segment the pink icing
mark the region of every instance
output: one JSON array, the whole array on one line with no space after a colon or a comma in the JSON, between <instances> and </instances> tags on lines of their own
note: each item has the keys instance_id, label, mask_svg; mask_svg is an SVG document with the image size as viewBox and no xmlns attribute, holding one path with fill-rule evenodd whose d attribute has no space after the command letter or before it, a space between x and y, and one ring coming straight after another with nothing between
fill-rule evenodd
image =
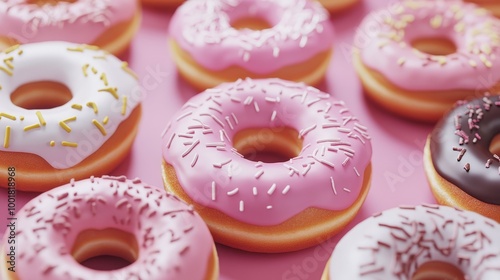
<instances>
[{"instance_id":1,"label":"pink icing","mask_svg":"<svg viewBox=\"0 0 500 280\"><path fill-rule=\"evenodd\" d=\"M202 0L198 1L188 1L178 8L170 23L170 35L181 47L185 51L191 55L195 61L207 69L220 70L236 65L258 74L265 74L273 72L283 67L306 61L318 53L331 49L333 41L333 28L328 20L328 13L317 1L303 0ZM247 29L237 30L231 27L231 21L247 17L255 17L264 19L274 27L258 31Z\"/></svg>"},{"instance_id":2,"label":"pink icing","mask_svg":"<svg viewBox=\"0 0 500 280\"><path fill-rule=\"evenodd\" d=\"M25 205L17 214L17 230L16 239L17 249L16 272L19 280L30 279L93 279L97 280L122 279L205 279L208 261L212 254L214 243L207 226L192 208L161 189L144 184L138 179L128 180L124 177L112 177L105 176L75 182L59 187L42 194ZM86 229L105 229L114 228L133 234L136 238L140 252L136 261L125 268L111 271L98 271L79 265L69 253L78 234ZM5 237L4 246L8 245Z\"/></svg>"},{"instance_id":3,"label":"pink icing","mask_svg":"<svg viewBox=\"0 0 500 280\"><path fill-rule=\"evenodd\" d=\"M452 90L456 89L471 90L490 88L500 81L500 64L497 60L500 56L500 21L485 10L473 4L459 1L426 1L404 1L372 13L366 17L358 28L355 41L355 47L360 50L363 63L368 67L378 71L392 83L403 89L419 91L431 90ZM446 56L434 56L418 51L411 47L411 42L416 39L433 37L445 38L454 42L457 48L456 52Z\"/></svg>"},{"instance_id":4,"label":"pink icing","mask_svg":"<svg viewBox=\"0 0 500 280\"><path fill-rule=\"evenodd\" d=\"M78 43L91 43L112 26L125 21L132 19L137 9L137 0L79 0L73 3L67 2L59 2L55 5L46 4L42 6L34 4L30 4L25 0L6 0L0 2L0 36L7 36L15 39L22 43L60 40Z\"/></svg>"},{"instance_id":5,"label":"pink icing","mask_svg":"<svg viewBox=\"0 0 500 280\"><path fill-rule=\"evenodd\" d=\"M428 261L440 261L455 265L465 274L465 279L478 280L493 280L500 279L500 239L500 225L492 220L473 212L458 210L450 207L433 205L424 205L413 207L401 207L388 210L367 219L357 225L343 237L337 245L329 262L330 279L342 280L346 279L411 279L417 268Z\"/></svg>"},{"instance_id":6,"label":"pink icing","mask_svg":"<svg viewBox=\"0 0 500 280\"><path fill-rule=\"evenodd\" d=\"M332 210L345 209L357 199L362 185L364 172L371 159L372 148L367 130L341 101L335 100L328 94L302 84L276 79L251 80L247 78L233 83L226 83L195 96L173 117L173 121L162 134L163 159L175 168L180 183L188 195L199 204L216 209L240 221L257 225L276 225L310 207ZM285 162L269 163L255 162L242 158L232 146L232 139L238 131L248 128L263 128L258 136L265 141L269 131L278 130L283 127L296 129L303 140L303 148L298 156Z\"/></svg>"}]
</instances>

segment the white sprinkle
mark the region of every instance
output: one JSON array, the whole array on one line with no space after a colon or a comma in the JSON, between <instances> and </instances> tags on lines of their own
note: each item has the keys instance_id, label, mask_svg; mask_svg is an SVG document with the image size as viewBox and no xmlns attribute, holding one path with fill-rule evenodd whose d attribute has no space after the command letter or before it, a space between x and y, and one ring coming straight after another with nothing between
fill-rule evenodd
<instances>
[{"instance_id":1,"label":"white sprinkle","mask_svg":"<svg viewBox=\"0 0 500 280\"><path fill-rule=\"evenodd\" d=\"M244 158L244 156L240 153L236 150L238 149L232 148L231 147L231 152L237 155L242 158Z\"/></svg>"},{"instance_id":2,"label":"white sprinkle","mask_svg":"<svg viewBox=\"0 0 500 280\"><path fill-rule=\"evenodd\" d=\"M343 188L344 191L349 193L352 191L347 188Z\"/></svg>"},{"instance_id":3,"label":"white sprinkle","mask_svg":"<svg viewBox=\"0 0 500 280\"><path fill-rule=\"evenodd\" d=\"M342 114L350 111L349 110L348 108L344 108L338 111L340 112L338 113Z\"/></svg>"},{"instance_id":4,"label":"white sprinkle","mask_svg":"<svg viewBox=\"0 0 500 280\"><path fill-rule=\"evenodd\" d=\"M225 165L231 162L232 160L230 159L226 161L219 164L213 164L213 166L217 168L221 168Z\"/></svg>"},{"instance_id":5,"label":"white sprinkle","mask_svg":"<svg viewBox=\"0 0 500 280\"><path fill-rule=\"evenodd\" d=\"M239 211L242 212L244 211L244 202L242 199L239 204Z\"/></svg>"},{"instance_id":6,"label":"white sprinkle","mask_svg":"<svg viewBox=\"0 0 500 280\"><path fill-rule=\"evenodd\" d=\"M255 167L262 167L263 166L263 162L259 161L255 164Z\"/></svg>"},{"instance_id":7,"label":"white sprinkle","mask_svg":"<svg viewBox=\"0 0 500 280\"><path fill-rule=\"evenodd\" d=\"M254 102L254 107L256 112L259 112L260 110L260 109L257 102L255 100Z\"/></svg>"},{"instance_id":8,"label":"white sprinkle","mask_svg":"<svg viewBox=\"0 0 500 280\"><path fill-rule=\"evenodd\" d=\"M224 142L224 138L226 138L229 143L231 143L231 139L229 139L229 137L224 129L220 129L222 130L219 130L220 141Z\"/></svg>"},{"instance_id":9,"label":"white sprinkle","mask_svg":"<svg viewBox=\"0 0 500 280\"><path fill-rule=\"evenodd\" d=\"M354 126L364 131L367 131L368 129L368 128L358 123L354 123L356 124Z\"/></svg>"},{"instance_id":10,"label":"white sprinkle","mask_svg":"<svg viewBox=\"0 0 500 280\"><path fill-rule=\"evenodd\" d=\"M233 119L233 120L237 126L239 123L239 122L235 114L233 113L231 113L231 115Z\"/></svg>"},{"instance_id":11,"label":"white sprinkle","mask_svg":"<svg viewBox=\"0 0 500 280\"><path fill-rule=\"evenodd\" d=\"M308 107L309 107L318 102L321 101L321 98L318 98L314 99L306 104Z\"/></svg>"},{"instance_id":12,"label":"white sprinkle","mask_svg":"<svg viewBox=\"0 0 500 280\"><path fill-rule=\"evenodd\" d=\"M250 58L250 54L247 52L246 51L243 55L243 60L246 62L248 62Z\"/></svg>"},{"instance_id":13,"label":"white sprinkle","mask_svg":"<svg viewBox=\"0 0 500 280\"><path fill-rule=\"evenodd\" d=\"M256 196L257 196L258 192L257 187L253 187L253 195Z\"/></svg>"},{"instance_id":14,"label":"white sprinkle","mask_svg":"<svg viewBox=\"0 0 500 280\"><path fill-rule=\"evenodd\" d=\"M227 115L225 118L226 122L229 126L231 129L232 130L234 130L234 128L231 122L229 117Z\"/></svg>"},{"instance_id":15,"label":"white sprinkle","mask_svg":"<svg viewBox=\"0 0 500 280\"><path fill-rule=\"evenodd\" d=\"M302 148L301 152L299 153L302 154L303 154L305 150L311 146L310 142L309 144L308 144ZM294 158L297 159L298 159L298 157Z\"/></svg>"},{"instance_id":16,"label":"white sprinkle","mask_svg":"<svg viewBox=\"0 0 500 280\"><path fill-rule=\"evenodd\" d=\"M323 129L330 128L336 128L342 126L338 123L326 123L328 124L323 124L322 127Z\"/></svg>"},{"instance_id":17,"label":"white sprinkle","mask_svg":"<svg viewBox=\"0 0 500 280\"><path fill-rule=\"evenodd\" d=\"M303 177L304 176L308 173L311 168L311 164L307 164L303 172L302 173Z\"/></svg>"},{"instance_id":18,"label":"white sprinkle","mask_svg":"<svg viewBox=\"0 0 500 280\"><path fill-rule=\"evenodd\" d=\"M276 117L277 113L276 110L273 110L271 117L271 121L274 121Z\"/></svg>"},{"instance_id":19,"label":"white sprinkle","mask_svg":"<svg viewBox=\"0 0 500 280\"><path fill-rule=\"evenodd\" d=\"M289 186L291 185L287 185L282 191L283 196L284 195L288 193L291 187Z\"/></svg>"},{"instance_id":20,"label":"white sprinkle","mask_svg":"<svg viewBox=\"0 0 500 280\"><path fill-rule=\"evenodd\" d=\"M268 195L272 195L276 189L277 186L276 183L273 183L271 187L269 189L267 193Z\"/></svg>"},{"instance_id":21,"label":"white sprinkle","mask_svg":"<svg viewBox=\"0 0 500 280\"><path fill-rule=\"evenodd\" d=\"M189 102L188 102L180 109L183 110L189 108L189 107L194 108L198 108L199 106L199 105Z\"/></svg>"},{"instance_id":22,"label":"white sprinkle","mask_svg":"<svg viewBox=\"0 0 500 280\"><path fill-rule=\"evenodd\" d=\"M232 177L232 163L230 163L227 168L227 173L229 178L231 179Z\"/></svg>"},{"instance_id":23,"label":"white sprinkle","mask_svg":"<svg viewBox=\"0 0 500 280\"><path fill-rule=\"evenodd\" d=\"M333 177L330 177L330 181L331 183L332 189L335 195L337 195L337 193Z\"/></svg>"},{"instance_id":24,"label":"white sprinkle","mask_svg":"<svg viewBox=\"0 0 500 280\"><path fill-rule=\"evenodd\" d=\"M207 147L216 147L225 146L225 143L223 142L215 142L211 143L207 143L206 146Z\"/></svg>"},{"instance_id":25,"label":"white sprinkle","mask_svg":"<svg viewBox=\"0 0 500 280\"><path fill-rule=\"evenodd\" d=\"M359 177L360 177L360 174L356 168L357 167L353 167L354 170L356 175Z\"/></svg>"},{"instance_id":26,"label":"white sprinkle","mask_svg":"<svg viewBox=\"0 0 500 280\"><path fill-rule=\"evenodd\" d=\"M327 104L326 108L324 112L326 113L324 114L327 114L331 108L332 104L329 102L327 102Z\"/></svg>"},{"instance_id":27,"label":"white sprinkle","mask_svg":"<svg viewBox=\"0 0 500 280\"><path fill-rule=\"evenodd\" d=\"M239 192L239 188L236 188L232 190L227 192L228 197L229 196L232 196L238 193Z\"/></svg>"},{"instance_id":28,"label":"white sprinkle","mask_svg":"<svg viewBox=\"0 0 500 280\"><path fill-rule=\"evenodd\" d=\"M264 170L261 169L261 170L257 172L254 176L257 180L258 179L264 174Z\"/></svg>"},{"instance_id":29,"label":"white sprinkle","mask_svg":"<svg viewBox=\"0 0 500 280\"><path fill-rule=\"evenodd\" d=\"M315 129L317 126L316 124L312 126L304 129L299 132L299 138L302 138L311 131Z\"/></svg>"},{"instance_id":30,"label":"white sprinkle","mask_svg":"<svg viewBox=\"0 0 500 280\"><path fill-rule=\"evenodd\" d=\"M178 137L185 138L187 138L192 139L193 137L193 135L185 134L179 134Z\"/></svg>"},{"instance_id":31,"label":"white sprinkle","mask_svg":"<svg viewBox=\"0 0 500 280\"><path fill-rule=\"evenodd\" d=\"M212 101L219 106L222 106L222 104L216 100L212 98L211 101Z\"/></svg>"},{"instance_id":32,"label":"white sprinkle","mask_svg":"<svg viewBox=\"0 0 500 280\"><path fill-rule=\"evenodd\" d=\"M233 96L229 99L232 101L237 103L241 103L241 99L240 99L236 97L233 97Z\"/></svg>"},{"instance_id":33,"label":"white sprinkle","mask_svg":"<svg viewBox=\"0 0 500 280\"><path fill-rule=\"evenodd\" d=\"M319 143L317 144L330 142L337 143L341 141L341 139L337 138L331 138L329 139L320 139L315 142Z\"/></svg>"},{"instance_id":34,"label":"white sprinkle","mask_svg":"<svg viewBox=\"0 0 500 280\"><path fill-rule=\"evenodd\" d=\"M301 101L302 105L305 101L307 97L308 93L308 91L305 91L302 95Z\"/></svg>"},{"instance_id":35,"label":"white sprinkle","mask_svg":"<svg viewBox=\"0 0 500 280\"><path fill-rule=\"evenodd\" d=\"M184 152L181 156L184 158L186 156L200 143L200 140L199 139L197 140L185 151Z\"/></svg>"},{"instance_id":36,"label":"white sprinkle","mask_svg":"<svg viewBox=\"0 0 500 280\"><path fill-rule=\"evenodd\" d=\"M353 155L355 154L355 151L353 149L346 147L339 147L338 149L345 152L349 153Z\"/></svg>"},{"instance_id":37,"label":"white sprinkle","mask_svg":"<svg viewBox=\"0 0 500 280\"><path fill-rule=\"evenodd\" d=\"M212 181L212 195L211 193L212 197L212 200L215 201L216 199L216 185L215 181Z\"/></svg>"},{"instance_id":38,"label":"white sprinkle","mask_svg":"<svg viewBox=\"0 0 500 280\"><path fill-rule=\"evenodd\" d=\"M252 104L253 98L252 96L248 96L243 103L246 105L249 105L251 102Z\"/></svg>"},{"instance_id":39,"label":"white sprinkle","mask_svg":"<svg viewBox=\"0 0 500 280\"><path fill-rule=\"evenodd\" d=\"M202 129L206 128L202 125L191 125L193 126L188 126L189 131L190 130L197 129Z\"/></svg>"},{"instance_id":40,"label":"white sprinkle","mask_svg":"<svg viewBox=\"0 0 500 280\"><path fill-rule=\"evenodd\" d=\"M218 113L222 114L222 111L220 109L213 107L209 107L209 109L217 112Z\"/></svg>"},{"instance_id":41,"label":"white sprinkle","mask_svg":"<svg viewBox=\"0 0 500 280\"><path fill-rule=\"evenodd\" d=\"M192 112L188 112L176 118L176 121L178 121L192 114L194 112L190 111Z\"/></svg>"},{"instance_id":42,"label":"white sprinkle","mask_svg":"<svg viewBox=\"0 0 500 280\"><path fill-rule=\"evenodd\" d=\"M350 157L346 157L342 163L342 166L346 166L350 159Z\"/></svg>"},{"instance_id":43,"label":"white sprinkle","mask_svg":"<svg viewBox=\"0 0 500 280\"><path fill-rule=\"evenodd\" d=\"M176 135L176 133L173 133L170 138L167 145L167 148L170 148L174 138Z\"/></svg>"},{"instance_id":44,"label":"white sprinkle","mask_svg":"<svg viewBox=\"0 0 500 280\"><path fill-rule=\"evenodd\" d=\"M267 207L265 208L269 210L272 209L272 205L268 205L269 206L265 206Z\"/></svg>"},{"instance_id":45,"label":"white sprinkle","mask_svg":"<svg viewBox=\"0 0 500 280\"><path fill-rule=\"evenodd\" d=\"M215 116L213 114L203 113L204 114L200 114L200 116L206 116L210 117L222 127L224 128L224 124Z\"/></svg>"},{"instance_id":46,"label":"white sprinkle","mask_svg":"<svg viewBox=\"0 0 500 280\"><path fill-rule=\"evenodd\" d=\"M273 55L274 57L278 57L280 52L280 49L279 48L275 46L274 48L273 46Z\"/></svg>"},{"instance_id":47,"label":"white sprinkle","mask_svg":"<svg viewBox=\"0 0 500 280\"><path fill-rule=\"evenodd\" d=\"M205 130L201 133L205 134L209 134L213 133L213 130L209 129Z\"/></svg>"},{"instance_id":48,"label":"white sprinkle","mask_svg":"<svg viewBox=\"0 0 500 280\"><path fill-rule=\"evenodd\" d=\"M345 126L351 121L358 120L354 117L351 116L347 117L342 117L343 121L342 125Z\"/></svg>"},{"instance_id":49,"label":"white sprinkle","mask_svg":"<svg viewBox=\"0 0 500 280\"><path fill-rule=\"evenodd\" d=\"M302 36L300 40L299 45L300 48L304 48L306 46L308 39L308 37L306 36Z\"/></svg>"},{"instance_id":50,"label":"white sprinkle","mask_svg":"<svg viewBox=\"0 0 500 280\"><path fill-rule=\"evenodd\" d=\"M196 164L198 160L199 156L200 155L196 154L195 155L191 163L191 167L194 167Z\"/></svg>"}]
</instances>

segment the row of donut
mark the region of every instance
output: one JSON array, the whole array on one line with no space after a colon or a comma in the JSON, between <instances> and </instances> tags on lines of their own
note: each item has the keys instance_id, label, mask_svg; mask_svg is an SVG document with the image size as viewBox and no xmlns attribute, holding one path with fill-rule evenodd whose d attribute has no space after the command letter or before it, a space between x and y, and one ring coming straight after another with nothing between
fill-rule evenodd
<instances>
[{"instance_id":1,"label":"row of donut","mask_svg":"<svg viewBox=\"0 0 500 280\"><path fill-rule=\"evenodd\" d=\"M216 248L209 230L203 220L194 209L162 189L144 183L139 179L130 180L124 177L103 176L79 181L72 181L68 184L45 192L25 205L15 217L20 221L14 230L8 230L2 242L0 274L4 280L25 279L94 279L98 280L117 279L207 279L218 280L219 268ZM425 204L416 206L401 206L374 215L358 224L345 235L336 246L323 272L322 280L341 279L451 279L492 280L500 278L500 224L476 213L443 206ZM93 270L78 264L89 257L110 254L129 260L131 264L121 269L108 271Z\"/></svg>"},{"instance_id":2,"label":"row of donut","mask_svg":"<svg viewBox=\"0 0 500 280\"><path fill-rule=\"evenodd\" d=\"M103 279L138 276L145 279L155 279L151 267L163 260L172 265L160 267L158 279L169 279L166 275L173 275L174 279L203 279L207 274L217 279L217 259L212 240L246 250L272 252L297 250L329 237L348 223L360 208L368 191L371 149L369 132L342 102L310 86L278 79L246 79L207 90L190 99L173 118L163 134L163 175L166 187L171 193L122 177L105 177L75 181L42 194L26 205L17 215L23 226L5 235L3 250L5 259L4 275L9 276L10 241L18 242L18 279L49 278L71 279L75 275ZM424 266L430 261L453 263L473 279L496 279L498 275L497 244L498 224L479 215L437 206L402 207L371 218L359 225L339 243L325 272L334 275L346 273L345 279L364 276L404 277L418 273L435 273L437 268ZM47 79L64 76L62 70L74 79L79 76L89 87L71 100L80 102L56 107L78 115L57 122L52 109L7 111L2 108L0 123L6 123L3 148L15 147L22 139L14 124L26 121L23 133L39 133L23 143L42 143L46 148L34 147L37 152L46 151L43 157L50 158L82 146L80 139L73 145L61 144L64 150L54 153L60 142L42 140L83 131L83 136L100 135L103 139L120 121L132 109L124 100L133 100L133 96L123 95L132 89L124 87L102 90L104 83L124 85L123 81L136 81L133 73L115 57L97 58L104 53L92 47L65 43L49 42L19 46L10 49L1 55L17 54L12 63L16 72L2 83L7 92L27 78L17 72L29 73L32 66L62 60L76 66L72 72L62 63L56 63ZM479 191L485 201L496 198L498 156L487 160L484 167L472 161L479 152L469 148L487 143L486 133L494 124L500 111L500 99L495 95L460 104L431 136L429 146L441 143L433 140L449 139L436 149L452 154L432 161L426 149L426 164L448 166L452 173L461 172L458 180L473 192ZM264 132L271 140L265 142L271 150L280 147L284 154L299 154L287 162L275 164L245 160L240 155L259 144L252 136ZM76 264L90 256L106 254L111 251L134 263L122 271L98 272ZM37 171L28 171L19 160L15 163L16 181L22 188L24 178L35 175ZM375 261L385 249L396 260L390 270ZM77 112L87 112L95 120L108 117L108 121L79 123L88 116ZM346 269L344 247L356 253ZM408 262L396 256L411 250L411 268L407 267ZM189 270L183 265L200 262L204 270ZM379 225L380 236L367 228L369 224ZM12 152L6 163L14 163L19 153ZM478 183L478 178L491 178L492 184ZM476 170L490 175L470 177ZM364 239L359 238L360 233L374 233ZM88 66L80 60L98 62ZM466 169L462 168L464 161L472 162ZM102 243L120 244L103 248ZM9 104L9 99L4 97L1 104ZM181 204L179 197L193 206ZM464 128L464 132L456 133L457 127ZM490 214L499 215L493 207ZM453 196L458 191L451 185ZM27 163L36 159L24 158ZM49 131L60 132L48 136Z\"/></svg>"}]
</instances>

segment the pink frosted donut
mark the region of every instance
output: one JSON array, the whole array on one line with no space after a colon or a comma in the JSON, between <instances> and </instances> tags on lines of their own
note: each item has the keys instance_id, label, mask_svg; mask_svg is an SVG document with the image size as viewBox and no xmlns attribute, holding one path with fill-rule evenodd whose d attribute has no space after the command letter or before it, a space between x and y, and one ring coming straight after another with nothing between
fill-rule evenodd
<instances>
[{"instance_id":1,"label":"pink frosted donut","mask_svg":"<svg viewBox=\"0 0 500 280\"><path fill-rule=\"evenodd\" d=\"M70 183L44 193L25 205L10 222L14 224L15 230L6 233L1 248L0 276L5 280L60 279L93 279L98 280L121 279L218 279L218 261L213 240L205 223L192 208L161 189L142 183L139 179L129 180L122 176L118 177L103 176ZM88 268L80 264L87 259L102 255L114 255L130 261L130 265L118 270L100 271Z\"/></svg>"},{"instance_id":2,"label":"pink frosted donut","mask_svg":"<svg viewBox=\"0 0 500 280\"><path fill-rule=\"evenodd\" d=\"M329 20L328 12L316 1L306 0L200 0L196 1L187 1L177 9L170 23L170 43L172 54L181 74L194 85L203 89L215 86L223 82L228 82L247 77L258 78L274 77L313 84L321 80L329 63L333 41L333 28Z\"/></svg>"},{"instance_id":3,"label":"pink frosted donut","mask_svg":"<svg viewBox=\"0 0 500 280\"><path fill-rule=\"evenodd\" d=\"M338 231L353 218L361 206L367 193L371 171L370 165L372 149L367 130L342 102L334 99L328 94L306 85L277 79L247 80L227 83L206 91L190 99L176 115L163 134L163 160L164 182L168 189L195 206L210 227L216 241L227 245L252 251L274 252L295 250L316 244ZM258 160L258 152L270 152L280 154L286 159L279 162L263 162Z\"/></svg>"},{"instance_id":4,"label":"pink frosted donut","mask_svg":"<svg viewBox=\"0 0 500 280\"><path fill-rule=\"evenodd\" d=\"M444 206L428 205L394 208L373 216L358 224L342 238L336 246L323 275L322 280L381 279L391 280L402 279L422 280L427 279L443 279L496 280L500 278L500 225L492 220L473 212L459 210Z\"/></svg>"},{"instance_id":5,"label":"pink frosted donut","mask_svg":"<svg viewBox=\"0 0 500 280\"><path fill-rule=\"evenodd\" d=\"M67 0L63 1L57 0L6 0L0 2L0 48L13 45L46 41L66 41L75 43L95 45L116 55L121 53L126 49L139 26L140 20L140 5L137 0Z\"/></svg>"},{"instance_id":6,"label":"pink frosted donut","mask_svg":"<svg viewBox=\"0 0 500 280\"><path fill-rule=\"evenodd\" d=\"M499 85L500 79L500 21L484 9L474 4L455 0L447 1L425 0L421 1L405 0L372 13L365 18L359 27L355 39L354 65L368 95L385 108L398 114L419 120L436 121L458 100L466 99L486 90L494 88Z\"/></svg>"}]
</instances>

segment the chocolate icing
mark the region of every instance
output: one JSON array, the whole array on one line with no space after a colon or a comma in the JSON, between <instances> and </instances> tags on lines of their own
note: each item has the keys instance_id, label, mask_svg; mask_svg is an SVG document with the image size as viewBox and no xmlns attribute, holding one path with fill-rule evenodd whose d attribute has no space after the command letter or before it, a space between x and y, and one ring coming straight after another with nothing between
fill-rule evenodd
<instances>
[{"instance_id":1,"label":"chocolate icing","mask_svg":"<svg viewBox=\"0 0 500 280\"><path fill-rule=\"evenodd\" d=\"M494 137L500 133L500 96L478 98L467 102L459 102L436 126L430 135L430 148L432 161L438 174L475 198L487 203L500 205L500 163L499 158L489 151L490 144Z\"/></svg>"}]
</instances>

